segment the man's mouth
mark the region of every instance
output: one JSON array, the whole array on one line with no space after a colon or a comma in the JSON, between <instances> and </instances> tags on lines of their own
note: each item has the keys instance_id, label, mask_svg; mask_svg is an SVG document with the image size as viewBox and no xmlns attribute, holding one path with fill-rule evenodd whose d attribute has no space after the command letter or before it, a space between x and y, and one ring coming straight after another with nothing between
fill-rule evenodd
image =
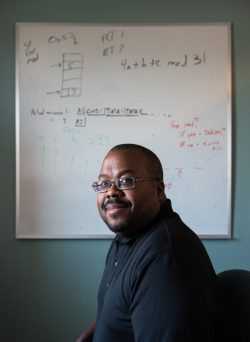
<instances>
[{"instance_id":1,"label":"man's mouth","mask_svg":"<svg viewBox=\"0 0 250 342\"><path fill-rule=\"evenodd\" d=\"M111 212L117 212L124 209L128 208L130 205L127 203L120 201L108 201L104 206L104 210Z\"/></svg>"}]
</instances>

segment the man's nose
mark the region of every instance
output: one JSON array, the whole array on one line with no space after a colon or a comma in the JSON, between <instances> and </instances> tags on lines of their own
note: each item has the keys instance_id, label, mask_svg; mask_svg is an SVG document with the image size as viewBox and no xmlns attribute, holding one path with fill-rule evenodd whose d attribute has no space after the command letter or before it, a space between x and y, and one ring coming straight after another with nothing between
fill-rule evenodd
<instances>
[{"instance_id":1,"label":"man's nose","mask_svg":"<svg viewBox=\"0 0 250 342\"><path fill-rule=\"evenodd\" d=\"M108 190L107 193L107 197L116 197L120 195L121 194L121 190L117 188L116 184L114 183L116 182L112 182L111 186Z\"/></svg>"}]
</instances>

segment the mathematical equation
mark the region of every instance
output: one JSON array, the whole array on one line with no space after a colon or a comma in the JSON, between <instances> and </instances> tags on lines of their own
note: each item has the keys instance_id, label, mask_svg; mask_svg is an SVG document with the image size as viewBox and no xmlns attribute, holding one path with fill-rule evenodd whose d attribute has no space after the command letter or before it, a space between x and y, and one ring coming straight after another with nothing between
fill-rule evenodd
<instances>
[{"instance_id":1,"label":"mathematical equation","mask_svg":"<svg viewBox=\"0 0 250 342\"><path fill-rule=\"evenodd\" d=\"M121 62L121 66L123 70L133 70L153 68L171 67L180 68L186 68L190 66L195 66L202 65L206 63L206 53L204 52L200 54L198 53L191 54L193 55L184 54L182 58L178 59L161 58L150 58L140 57L139 59L135 60L123 59Z\"/></svg>"},{"instance_id":2,"label":"mathematical equation","mask_svg":"<svg viewBox=\"0 0 250 342\"><path fill-rule=\"evenodd\" d=\"M72 32L68 32L60 35L53 34L49 36L48 41L51 44L57 44L65 42L70 42L74 45L80 44L79 43L77 36Z\"/></svg>"}]
</instances>

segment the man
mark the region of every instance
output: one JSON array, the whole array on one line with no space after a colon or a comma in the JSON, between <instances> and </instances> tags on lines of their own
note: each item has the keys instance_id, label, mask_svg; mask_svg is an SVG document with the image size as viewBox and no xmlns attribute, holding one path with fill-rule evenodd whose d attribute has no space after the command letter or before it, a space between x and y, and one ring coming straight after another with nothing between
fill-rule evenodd
<instances>
[{"instance_id":1,"label":"man","mask_svg":"<svg viewBox=\"0 0 250 342\"><path fill-rule=\"evenodd\" d=\"M92 184L97 194L97 203L100 215L109 228L116 234L107 256L106 264L98 295L98 310L97 319L83 332L78 341L83 342L214 342L221 340L218 335L219 311L215 273L206 251L199 238L183 223L178 215L172 210L171 203L164 193L163 172L161 164L157 156L151 151L141 146L133 144L124 144L113 147L104 159L98 181Z\"/></svg>"}]
</instances>

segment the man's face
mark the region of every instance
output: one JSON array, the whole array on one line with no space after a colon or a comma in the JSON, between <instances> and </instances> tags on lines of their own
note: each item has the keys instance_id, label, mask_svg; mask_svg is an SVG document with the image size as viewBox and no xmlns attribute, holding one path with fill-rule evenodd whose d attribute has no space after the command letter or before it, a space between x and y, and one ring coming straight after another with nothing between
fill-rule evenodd
<instances>
[{"instance_id":1,"label":"man's face","mask_svg":"<svg viewBox=\"0 0 250 342\"><path fill-rule=\"evenodd\" d=\"M112 184L111 188L106 192L102 193L98 193L97 202L100 215L104 221L112 231L122 236L127 236L132 235L136 232L141 230L152 221L159 211L160 206L164 199L164 185L160 182L156 180L150 181L138 181L133 189L121 190L117 189L116 185ZM154 178L149 173L147 167L148 163L147 159L141 151L134 151L116 150L108 153L103 162L99 178L99 181L108 180L112 181L118 178L128 177L141 178Z\"/></svg>"}]
</instances>

